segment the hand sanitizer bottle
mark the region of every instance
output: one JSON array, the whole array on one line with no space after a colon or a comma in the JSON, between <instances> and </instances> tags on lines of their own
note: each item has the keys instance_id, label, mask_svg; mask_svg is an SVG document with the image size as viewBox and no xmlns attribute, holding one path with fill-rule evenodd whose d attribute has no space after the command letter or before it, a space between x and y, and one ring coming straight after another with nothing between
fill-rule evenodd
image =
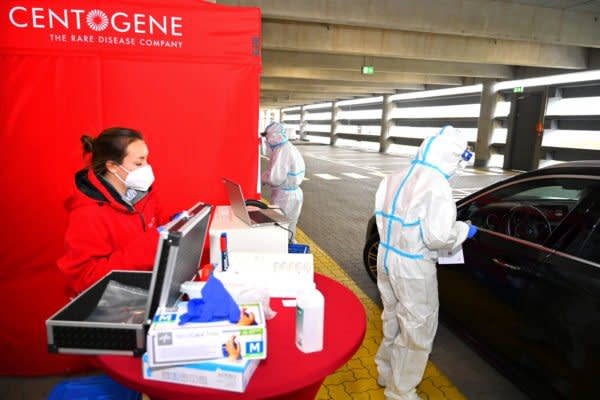
<instances>
[{"instance_id":1,"label":"hand sanitizer bottle","mask_svg":"<svg viewBox=\"0 0 600 400\"><path fill-rule=\"evenodd\" d=\"M309 353L323 350L324 326L324 298L321 292L314 288L306 290L302 290L298 293L296 301L296 345L302 352Z\"/></svg>"}]
</instances>

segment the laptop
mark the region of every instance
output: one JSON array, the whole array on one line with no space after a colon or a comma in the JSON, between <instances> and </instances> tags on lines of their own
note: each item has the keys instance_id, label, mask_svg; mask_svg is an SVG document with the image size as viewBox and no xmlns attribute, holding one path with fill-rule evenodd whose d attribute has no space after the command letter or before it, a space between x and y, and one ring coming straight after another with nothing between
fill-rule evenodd
<instances>
[{"instance_id":1,"label":"laptop","mask_svg":"<svg viewBox=\"0 0 600 400\"><path fill-rule=\"evenodd\" d=\"M223 178L226 189L234 215L251 227L255 227L278 224L286 224L290 222L285 216L272 209L262 209L249 211L246 206L241 187L238 183Z\"/></svg>"}]
</instances>

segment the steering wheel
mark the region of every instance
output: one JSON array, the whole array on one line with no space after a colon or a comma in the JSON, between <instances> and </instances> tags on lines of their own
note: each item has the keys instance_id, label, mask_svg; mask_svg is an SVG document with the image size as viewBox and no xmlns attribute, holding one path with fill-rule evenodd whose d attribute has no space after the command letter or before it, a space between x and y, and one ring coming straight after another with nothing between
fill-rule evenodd
<instances>
[{"instance_id":1,"label":"steering wheel","mask_svg":"<svg viewBox=\"0 0 600 400\"><path fill-rule=\"evenodd\" d=\"M506 233L511 236L537 243L542 243L547 239L551 232L551 226L546 216L542 211L535 207L530 205L517 205L510 210L508 217L506 228Z\"/></svg>"}]
</instances>

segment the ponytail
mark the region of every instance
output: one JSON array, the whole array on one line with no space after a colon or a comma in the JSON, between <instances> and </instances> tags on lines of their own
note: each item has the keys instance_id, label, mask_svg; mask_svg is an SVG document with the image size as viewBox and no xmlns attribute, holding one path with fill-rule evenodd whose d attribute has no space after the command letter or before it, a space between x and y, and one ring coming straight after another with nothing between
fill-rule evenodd
<instances>
[{"instance_id":1,"label":"ponytail","mask_svg":"<svg viewBox=\"0 0 600 400\"><path fill-rule=\"evenodd\" d=\"M84 156L89 153L93 153L94 145L94 138L88 135L82 135L80 139L83 149L83 154Z\"/></svg>"}]
</instances>

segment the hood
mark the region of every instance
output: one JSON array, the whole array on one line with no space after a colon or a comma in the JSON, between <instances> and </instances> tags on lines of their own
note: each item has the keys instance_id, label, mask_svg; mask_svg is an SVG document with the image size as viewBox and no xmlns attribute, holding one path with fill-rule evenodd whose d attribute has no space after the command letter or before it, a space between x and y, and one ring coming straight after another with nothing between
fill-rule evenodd
<instances>
[{"instance_id":1,"label":"hood","mask_svg":"<svg viewBox=\"0 0 600 400\"><path fill-rule=\"evenodd\" d=\"M265 129L266 139L271 148L273 148L288 141L288 137L285 133L285 128L283 124L276 122L269 124Z\"/></svg>"},{"instance_id":2,"label":"hood","mask_svg":"<svg viewBox=\"0 0 600 400\"><path fill-rule=\"evenodd\" d=\"M74 182L75 186L73 192L65 202L65 207L69 212L76 208L97 203L106 204L124 212L129 212L133 211L133 207L128 204L123 200L118 192L107 182L103 179L96 176L91 169L84 169L76 172Z\"/></svg>"},{"instance_id":3,"label":"hood","mask_svg":"<svg viewBox=\"0 0 600 400\"><path fill-rule=\"evenodd\" d=\"M458 168L461 160L461 155L467 147L467 142L463 134L458 130L451 126L444 126L435 136L431 136L424 139L417 153L415 161L416 162L432 167L440 171L448 178L454 174Z\"/></svg>"}]
</instances>

